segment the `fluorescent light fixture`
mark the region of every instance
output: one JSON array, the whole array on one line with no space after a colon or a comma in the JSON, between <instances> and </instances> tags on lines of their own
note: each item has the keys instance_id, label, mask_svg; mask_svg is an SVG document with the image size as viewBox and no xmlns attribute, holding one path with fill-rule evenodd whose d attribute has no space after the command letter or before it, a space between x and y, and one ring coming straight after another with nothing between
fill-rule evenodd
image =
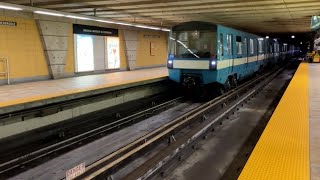
<instances>
[{"instance_id":1,"label":"fluorescent light fixture","mask_svg":"<svg viewBox=\"0 0 320 180\"><path fill-rule=\"evenodd\" d=\"M161 30L159 29L161 28L149 26L141 25L135 25L135 27L147 29L157 30Z\"/></svg>"},{"instance_id":2,"label":"fluorescent light fixture","mask_svg":"<svg viewBox=\"0 0 320 180\"><path fill-rule=\"evenodd\" d=\"M13 10L20 11L18 10L22 10L24 9L10 6L0 5L0 9L4 9Z\"/></svg>"},{"instance_id":3,"label":"fluorescent light fixture","mask_svg":"<svg viewBox=\"0 0 320 180\"><path fill-rule=\"evenodd\" d=\"M269 39L269 36L266 36L266 39Z\"/></svg>"},{"instance_id":4,"label":"fluorescent light fixture","mask_svg":"<svg viewBox=\"0 0 320 180\"><path fill-rule=\"evenodd\" d=\"M105 23L115 23L113 21L101 20L96 20L94 21Z\"/></svg>"},{"instance_id":5,"label":"fluorescent light fixture","mask_svg":"<svg viewBox=\"0 0 320 180\"><path fill-rule=\"evenodd\" d=\"M160 29L163 31L165 31L170 32L171 30L170 29L162 28Z\"/></svg>"},{"instance_id":6,"label":"fluorescent light fixture","mask_svg":"<svg viewBox=\"0 0 320 180\"><path fill-rule=\"evenodd\" d=\"M74 19L87 20L92 20L90 18L77 16L69 15L66 16L66 17Z\"/></svg>"},{"instance_id":7,"label":"fluorescent light fixture","mask_svg":"<svg viewBox=\"0 0 320 180\"><path fill-rule=\"evenodd\" d=\"M61 14L55 13L43 11L34 11L34 13L46 15L53 16L57 16L61 17L65 15Z\"/></svg>"},{"instance_id":8,"label":"fluorescent light fixture","mask_svg":"<svg viewBox=\"0 0 320 180\"><path fill-rule=\"evenodd\" d=\"M135 26L133 24L120 22L112 22L115 24L129 26Z\"/></svg>"}]
</instances>

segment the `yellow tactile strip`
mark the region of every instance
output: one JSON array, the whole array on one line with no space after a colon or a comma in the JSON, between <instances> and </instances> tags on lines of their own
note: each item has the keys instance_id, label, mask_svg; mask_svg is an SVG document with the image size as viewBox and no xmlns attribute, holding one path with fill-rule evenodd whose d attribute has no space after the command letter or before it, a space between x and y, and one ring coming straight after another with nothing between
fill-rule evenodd
<instances>
[{"instance_id":1,"label":"yellow tactile strip","mask_svg":"<svg viewBox=\"0 0 320 180\"><path fill-rule=\"evenodd\" d=\"M299 67L271 118L267 126L254 149L239 178L241 180L310 180L309 151L309 126L308 93L308 64L302 63Z\"/></svg>"},{"instance_id":2,"label":"yellow tactile strip","mask_svg":"<svg viewBox=\"0 0 320 180\"><path fill-rule=\"evenodd\" d=\"M134 83L146 81L155 79L160 78L164 78L168 76L168 72L166 67L162 67L158 68L153 68L131 71L118 72L105 74L84 76L68 78L56 80L51 80L35 82L0 86L0 108L27 103L58 97L79 93L108 88Z\"/></svg>"}]
</instances>

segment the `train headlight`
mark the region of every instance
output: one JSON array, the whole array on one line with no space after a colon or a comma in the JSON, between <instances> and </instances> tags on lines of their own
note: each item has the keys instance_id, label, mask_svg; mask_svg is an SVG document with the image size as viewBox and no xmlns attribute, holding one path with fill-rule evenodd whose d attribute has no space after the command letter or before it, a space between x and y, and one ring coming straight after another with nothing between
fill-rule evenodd
<instances>
[{"instance_id":1,"label":"train headlight","mask_svg":"<svg viewBox=\"0 0 320 180\"><path fill-rule=\"evenodd\" d=\"M167 67L169 68L173 68L173 60L168 59L170 60L167 61Z\"/></svg>"},{"instance_id":2,"label":"train headlight","mask_svg":"<svg viewBox=\"0 0 320 180\"><path fill-rule=\"evenodd\" d=\"M216 55L212 55L209 62L209 69L213 70L216 69L217 65L217 60Z\"/></svg>"},{"instance_id":3,"label":"train headlight","mask_svg":"<svg viewBox=\"0 0 320 180\"><path fill-rule=\"evenodd\" d=\"M210 63L210 69L216 69L217 63L218 62L214 59L215 60L211 60Z\"/></svg>"},{"instance_id":4,"label":"train headlight","mask_svg":"<svg viewBox=\"0 0 320 180\"><path fill-rule=\"evenodd\" d=\"M173 68L173 63L174 55L173 54L169 54L169 56L167 62L167 67L169 68Z\"/></svg>"}]
</instances>

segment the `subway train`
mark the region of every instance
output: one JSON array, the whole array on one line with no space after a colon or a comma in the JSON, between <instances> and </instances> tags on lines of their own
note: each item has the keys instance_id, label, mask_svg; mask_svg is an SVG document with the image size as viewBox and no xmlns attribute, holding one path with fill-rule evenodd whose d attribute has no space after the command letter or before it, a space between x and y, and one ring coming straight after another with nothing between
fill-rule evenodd
<instances>
[{"instance_id":1,"label":"subway train","mask_svg":"<svg viewBox=\"0 0 320 180\"><path fill-rule=\"evenodd\" d=\"M174 81L195 92L204 95L211 92L209 91L215 90L219 93L223 93L237 86L237 82L260 71L265 67L283 61L286 55L288 45L284 43L279 43L277 39L271 39L259 36L224 26L205 22L194 21L179 24L173 27L169 37L169 53L167 61L167 65L169 73L169 79Z\"/></svg>"}]
</instances>

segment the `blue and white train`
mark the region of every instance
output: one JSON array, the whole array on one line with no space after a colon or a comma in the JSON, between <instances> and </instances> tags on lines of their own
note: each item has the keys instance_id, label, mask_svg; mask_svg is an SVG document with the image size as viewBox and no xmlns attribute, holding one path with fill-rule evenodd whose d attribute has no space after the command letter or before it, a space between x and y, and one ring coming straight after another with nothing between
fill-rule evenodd
<instances>
[{"instance_id":1,"label":"blue and white train","mask_svg":"<svg viewBox=\"0 0 320 180\"><path fill-rule=\"evenodd\" d=\"M287 45L279 44L276 39L267 39L259 36L223 26L205 22L192 21L180 24L173 27L170 34L169 47L169 54L167 62L167 66L169 70L169 79L188 87L204 87L207 85L217 85L219 92L228 90L237 85L237 81L241 80L259 71L268 64L276 63L280 58L282 53L286 52Z\"/></svg>"}]
</instances>

